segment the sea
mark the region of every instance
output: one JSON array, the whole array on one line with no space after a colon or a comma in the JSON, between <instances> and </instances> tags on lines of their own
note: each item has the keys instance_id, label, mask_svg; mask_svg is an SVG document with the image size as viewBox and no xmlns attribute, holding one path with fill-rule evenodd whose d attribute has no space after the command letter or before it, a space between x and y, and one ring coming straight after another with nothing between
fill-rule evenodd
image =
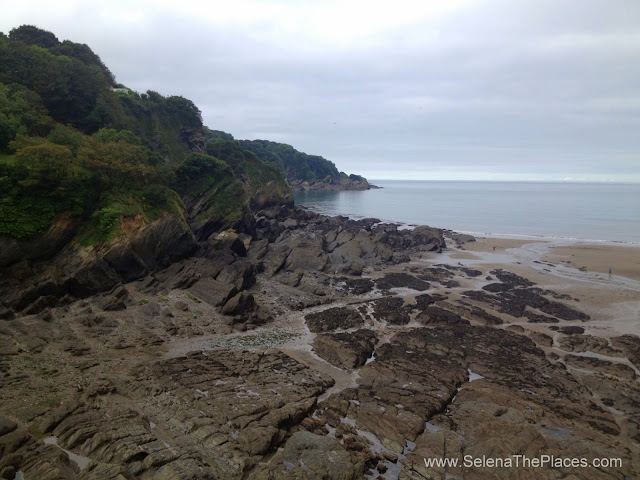
<instances>
[{"instance_id":1,"label":"sea","mask_svg":"<svg viewBox=\"0 0 640 480\"><path fill-rule=\"evenodd\" d=\"M405 226L428 225L486 237L572 239L640 246L640 184L622 183L504 182L470 181L418 181L373 180L369 182L383 188L364 191L294 191L295 203L326 215L342 215L357 219L371 217Z\"/></svg>"}]
</instances>

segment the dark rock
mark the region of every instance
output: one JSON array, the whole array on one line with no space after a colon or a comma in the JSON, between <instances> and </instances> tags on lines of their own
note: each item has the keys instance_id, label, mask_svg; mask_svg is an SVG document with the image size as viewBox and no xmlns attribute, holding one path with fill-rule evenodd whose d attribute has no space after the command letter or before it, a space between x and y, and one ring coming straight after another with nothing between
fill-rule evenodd
<instances>
[{"instance_id":1,"label":"dark rock","mask_svg":"<svg viewBox=\"0 0 640 480\"><path fill-rule=\"evenodd\" d=\"M585 330L584 329L583 327L575 326L566 326L559 328L558 332L568 335L583 334Z\"/></svg>"},{"instance_id":2,"label":"dark rock","mask_svg":"<svg viewBox=\"0 0 640 480\"><path fill-rule=\"evenodd\" d=\"M255 308L255 300L252 294L244 291L236 295L226 302L221 311L225 315L239 315L244 314L251 311Z\"/></svg>"},{"instance_id":3,"label":"dark rock","mask_svg":"<svg viewBox=\"0 0 640 480\"><path fill-rule=\"evenodd\" d=\"M276 479L291 480L304 478L310 480L332 479L349 480L361 479L364 471L364 460L349 453L334 439L304 431L300 431L293 434L284 445L282 451L277 452L267 465L262 467L263 471L256 474L257 479Z\"/></svg>"},{"instance_id":4,"label":"dark rock","mask_svg":"<svg viewBox=\"0 0 640 480\"><path fill-rule=\"evenodd\" d=\"M376 342L376 334L371 330L365 329L361 329L350 333L324 334L320 334L316 336L313 343L313 347L316 353L330 363L339 367L356 368L363 365L373 354Z\"/></svg>"},{"instance_id":5,"label":"dark rock","mask_svg":"<svg viewBox=\"0 0 640 480\"><path fill-rule=\"evenodd\" d=\"M189 290L196 297L208 304L216 307L225 304L231 297L237 293L237 288L233 285L226 284L210 278L202 278L195 283Z\"/></svg>"},{"instance_id":6,"label":"dark rock","mask_svg":"<svg viewBox=\"0 0 640 480\"><path fill-rule=\"evenodd\" d=\"M409 288L420 291L426 290L431 287L427 282L407 273L388 273L382 278L375 280L375 283L378 288L382 290L387 290L393 288Z\"/></svg>"},{"instance_id":7,"label":"dark rock","mask_svg":"<svg viewBox=\"0 0 640 480\"><path fill-rule=\"evenodd\" d=\"M364 326L364 320L358 312L348 307L334 307L319 312L306 315L305 320L310 330L316 333L331 331L338 329L345 329Z\"/></svg>"},{"instance_id":8,"label":"dark rock","mask_svg":"<svg viewBox=\"0 0 640 480\"><path fill-rule=\"evenodd\" d=\"M611 339L613 346L620 349L624 352L631 363L640 369L640 337L636 335L631 335L629 334L616 337Z\"/></svg>"},{"instance_id":9,"label":"dark rock","mask_svg":"<svg viewBox=\"0 0 640 480\"><path fill-rule=\"evenodd\" d=\"M162 308L157 302L153 301L145 301L141 306L138 311L141 316L148 318L159 317L162 313Z\"/></svg>"},{"instance_id":10,"label":"dark rock","mask_svg":"<svg viewBox=\"0 0 640 480\"><path fill-rule=\"evenodd\" d=\"M102 310L109 311L122 310L127 308L126 302L130 299L127 289L122 286L117 286L112 291L105 295L103 297L100 303Z\"/></svg>"},{"instance_id":11,"label":"dark rock","mask_svg":"<svg viewBox=\"0 0 640 480\"><path fill-rule=\"evenodd\" d=\"M437 306L430 306L417 315L416 319L419 323L427 325L440 325L444 324L446 325L469 324L468 320L464 319L458 314Z\"/></svg>"},{"instance_id":12,"label":"dark rock","mask_svg":"<svg viewBox=\"0 0 640 480\"><path fill-rule=\"evenodd\" d=\"M419 310L424 310L430 305L436 302L436 298L428 294L423 294L415 297L416 303L416 308Z\"/></svg>"},{"instance_id":13,"label":"dark rock","mask_svg":"<svg viewBox=\"0 0 640 480\"><path fill-rule=\"evenodd\" d=\"M482 272L478 270L468 268L464 267L461 267L461 271L465 273L468 277L472 277L473 278L478 277L482 275Z\"/></svg>"},{"instance_id":14,"label":"dark rock","mask_svg":"<svg viewBox=\"0 0 640 480\"><path fill-rule=\"evenodd\" d=\"M522 314L522 316L526 317L530 323L557 323L560 321L553 317L536 313L528 310L525 310Z\"/></svg>"},{"instance_id":15,"label":"dark rock","mask_svg":"<svg viewBox=\"0 0 640 480\"><path fill-rule=\"evenodd\" d=\"M374 313L376 318L381 321L385 321L391 324L398 325L406 325L410 320L409 312L412 307L404 307L404 300L399 297L382 297L384 298L377 299L373 302L374 308Z\"/></svg>"},{"instance_id":16,"label":"dark rock","mask_svg":"<svg viewBox=\"0 0 640 480\"><path fill-rule=\"evenodd\" d=\"M256 275L256 267L254 263L250 261L241 261L239 260L224 267L217 276L216 281L233 285L239 290L245 290L251 287L255 283Z\"/></svg>"},{"instance_id":17,"label":"dark rock","mask_svg":"<svg viewBox=\"0 0 640 480\"><path fill-rule=\"evenodd\" d=\"M207 240L204 246L200 246L203 248L203 256L209 258L215 258L219 256L221 252L229 252L241 256L245 256L247 252L244 242L240 238L239 234L232 230L225 230L227 231L213 233Z\"/></svg>"},{"instance_id":18,"label":"dark rock","mask_svg":"<svg viewBox=\"0 0 640 480\"><path fill-rule=\"evenodd\" d=\"M352 295L361 295L370 292L374 287L374 282L370 279L345 279L346 287Z\"/></svg>"}]
</instances>

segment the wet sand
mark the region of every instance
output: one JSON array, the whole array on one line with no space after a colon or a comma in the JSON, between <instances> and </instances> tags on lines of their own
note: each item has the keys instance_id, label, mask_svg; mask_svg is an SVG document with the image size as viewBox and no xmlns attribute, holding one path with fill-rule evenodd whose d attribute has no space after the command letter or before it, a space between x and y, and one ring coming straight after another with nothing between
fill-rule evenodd
<instances>
[{"instance_id":1,"label":"wet sand","mask_svg":"<svg viewBox=\"0 0 640 480\"><path fill-rule=\"evenodd\" d=\"M609 267L612 267L612 275L618 275L640 281L640 248L609 245L578 245L569 246L555 246L551 248L549 254L543 259L552 263L557 263L564 262L576 268L600 273L608 275Z\"/></svg>"},{"instance_id":2,"label":"wet sand","mask_svg":"<svg viewBox=\"0 0 640 480\"><path fill-rule=\"evenodd\" d=\"M534 282L540 287L568 295L580 301L581 308L593 318L586 323L576 322L592 334L605 337L627 334L639 335L640 329L640 247L626 247L608 244L591 244L568 240L547 241L497 238L477 238L477 242L464 243L462 249L450 248L432 259L440 263L456 264L481 269L486 273L494 269L504 269L522 276ZM487 282L480 277L462 288L478 289ZM608 268L611 263L613 274L609 277ZM527 324L527 328L538 329L534 324Z\"/></svg>"}]
</instances>

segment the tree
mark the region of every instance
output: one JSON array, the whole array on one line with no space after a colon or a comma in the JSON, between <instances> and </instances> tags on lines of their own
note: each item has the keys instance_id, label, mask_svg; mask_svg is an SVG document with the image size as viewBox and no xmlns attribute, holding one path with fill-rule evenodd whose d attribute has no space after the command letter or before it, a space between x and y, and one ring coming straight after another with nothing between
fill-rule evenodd
<instances>
[{"instance_id":1,"label":"tree","mask_svg":"<svg viewBox=\"0 0 640 480\"><path fill-rule=\"evenodd\" d=\"M29 45L34 45L46 48L51 48L56 46L60 43L56 36L51 32L44 30L32 25L22 25L22 26L12 29L9 34L9 39L16 41L21 41Z\"/></svg>"}]
</instances>

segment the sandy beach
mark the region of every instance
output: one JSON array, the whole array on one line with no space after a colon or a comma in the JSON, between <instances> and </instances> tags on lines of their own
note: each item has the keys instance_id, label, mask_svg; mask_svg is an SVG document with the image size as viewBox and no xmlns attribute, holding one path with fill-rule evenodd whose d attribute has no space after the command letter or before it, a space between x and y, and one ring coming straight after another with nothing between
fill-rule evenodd
<instances>
[{"instance_id":1,"label":"sandy beach","mask_svg":"<svg viewBox=\"0 0 640 480\"><path fill-rule=\"evenodd\" d=\"M609 267L611 267L613 275L619 275L640 281L640 248L634 247L626 247L610 245L588 245L579 244L571 246L555 246L550 249L550 254L543 259L552 263L563 262L580 269L606 274L609 272Z\"/></svg>"},{"instance_id":2,"label":"sandy beach","mask_svg":"<svg viewBox=\"0 0 640 480\"><path fill-rule=\"evenodd\" d=\"M570 295L581 301L582 306L591 314L595 321L591 321L588 328L604 336L619 334L637 334L640 330L640 248L605 244L587 244L575 241L571 244L562 244L558 241L549 241L478 237L475 242L467 242L460 248L451 248L444 254L453 261L476 268L480 266L487 270L501 268L522 276L545 288ZM612 265L612 276L608 275L608 267Z\"/></svg>"}]
</instances>

